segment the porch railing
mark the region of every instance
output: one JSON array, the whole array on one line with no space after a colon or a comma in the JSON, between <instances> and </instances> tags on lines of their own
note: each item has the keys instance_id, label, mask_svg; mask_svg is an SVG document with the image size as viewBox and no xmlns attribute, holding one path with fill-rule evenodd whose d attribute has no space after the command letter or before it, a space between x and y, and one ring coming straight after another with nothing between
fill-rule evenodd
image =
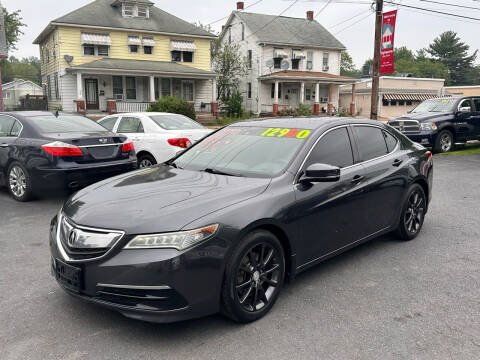
<instances>
[{"instance_id":1,"label":"porch railing","mask_svg":"<svg viewBox=\"0 0 480 360\"><path fill-rule=\"evenodd\" d=\"M150 107L151 103L149 102L133 102L121 101L117 101L116 104L116 109L118 113L140 112L144 112Z\"/></svg>"},{"instance_id":2,"label":"porch railing","mask_svg":"<svg viewBox=\"0 0 480 360\"><path fill-rule=\"evenodd\" d=\"M264 113L273 113L273 104L262 104L261 107L261 112ZM279 110L279 111L288 109L292 109L292 106L279 104L278 108ZM294 106L293 108L295 108Z\"/></svg>"}]
</instances>

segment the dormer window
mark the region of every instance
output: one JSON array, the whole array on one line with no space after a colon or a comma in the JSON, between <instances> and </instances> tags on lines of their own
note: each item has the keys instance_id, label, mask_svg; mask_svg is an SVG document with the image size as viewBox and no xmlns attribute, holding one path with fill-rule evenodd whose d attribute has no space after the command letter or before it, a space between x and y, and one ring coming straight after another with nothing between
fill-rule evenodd
<instances>
[{"instance_id":1,"label":"dormer window","mask_svg":"<svg viewBox=\"0 0 480 360\"><path fill-rule=\"evenodd\" d=\"M139 17L148 18L148 8L146 7L141 6L137 6L137 16Z\"/></svg>"},{"instance_id":2,"label":"dormer window","mask_svg":"<svg viewBox=\"0 0 480 360\"><path fill-rule=\"evenodd\" d=\"M134 17L149 18L149 7L144 5L132 3L123 3L122 6L122 13L123 17Z\"/></svg>"},{"instance_id":3,"label":"dormer window","mask_svg":"<svg viewBox=\"0 0 480 360\"><path fill-rule=\"evenodd\" d=\"M124 3L123 6L122 10L124 18L125 17L133 17L134 15L134 5Z\"/></svg>"}]
</instances>

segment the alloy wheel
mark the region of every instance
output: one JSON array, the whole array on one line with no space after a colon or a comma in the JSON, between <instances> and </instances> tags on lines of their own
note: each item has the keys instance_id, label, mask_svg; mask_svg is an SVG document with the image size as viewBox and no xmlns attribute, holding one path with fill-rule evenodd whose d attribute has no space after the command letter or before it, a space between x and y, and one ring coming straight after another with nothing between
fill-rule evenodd
<instances>
[{"instance_id":1,"label":"alloy wheel","mask_svg":"<svg viewBox=\"0 0 480 360\"><path fill-rule=\"evenodd\" d=\"M440 139L440 145L443 152L447 152L451 149L452 145L452 141L453 143L451 136L447 133L446 133L442 135Z\"/></svg>"},{"instance_id":2,"label":"alloy wheel","mask_svg":"<svg viewBox=\"0 0 480 360\"><path fill-rule=\"evenodd\" d=\"M12 192L17 198L21 198L25 193L27 188L27 181L26 176L23 170L19 166L15 166L11 168L9 176L9 182L10 188Z\"/></svg>"},{"instance_id":3,"label":"alloy wheel","mask_svg":"<svg viewBox=\"0 0 480 360\"><path fill-rule=\"evenodd\" d=\"M422 193L418 189L409 196L408 202L407 209L405 213L404 220L405 227L408 232L413 235L417 233L420 229L422 225L424 217L425 211L425 199Z\"/></svg>"},{"instance_id":4,"label":"alloy wheel","mask_svg":"<svg viewBox=\"0 0 480 360\"><path fill-rule=\"evenodd\" d=\"M237 299L243 309L249 312L254 312L260 310L266 306L272 298L274 294L278 289L280 282L281 270L279 258L281 256L276 249L267 243L262 243L253 246L247 251L241 261L237 272L235 288Z\"/></svg>"},{"instance_id":5,"label":"alloy wheel","mask_svg":"<svg viewBox=\"0 0 480 360\"><path fill-rule=\"evenodd\" d=\"M139 168L145 168L150 167L154 164L148 159L142 159L139 164Z\"/></svg>"}]
</instances>

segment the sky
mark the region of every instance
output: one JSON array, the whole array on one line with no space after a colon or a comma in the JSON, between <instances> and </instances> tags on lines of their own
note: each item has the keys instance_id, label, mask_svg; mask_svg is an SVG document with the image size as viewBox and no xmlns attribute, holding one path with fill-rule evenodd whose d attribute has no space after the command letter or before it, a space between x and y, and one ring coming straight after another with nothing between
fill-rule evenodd
<instances>
[{"instance_id":1,"label":"sky","mask_svg":"<svg viewBox=\"0 0 480 360\"><path fill-rule=\"evenodd\" d=\"M316 18L319 22L335 35L346 47L358 68L367 59L373 57L374 21L373 13L369 12L371 0L333 0L324 8L328 0L298 0L283 16L304 17L307 10L314 10L316 14L323 8ZM456 31L464 42L470 45L471 51L480 48L480 21L454 18L443 15L427 13L412 9L399 8L395 42L396 47L405 46L413 50L424 48L441 33L448 30ZM10 52L16 57L39 56L39 47L31 43L46 26L52 20L91 2L90 0L0 0L1 4L9 11L20 10L27 27L23 29L24 34L17 46L18 50ZM236 8L236 0L151 0L158 7L189 22L199 22L207 24L227 16ZM441 2L475 7L479 9L465 9L431 3L424 0L391 0L407 5L426 8L463 15L480 19L480 0L436 0ZM294 0L263 0L246 11L277 15L290 5ZM219 32L226 19L212 24L213 28ZM259 0L245 1L245 6L252 4ZM396 9L396 7L386 6L385 11Z\"/></svg>"}]
</instances>

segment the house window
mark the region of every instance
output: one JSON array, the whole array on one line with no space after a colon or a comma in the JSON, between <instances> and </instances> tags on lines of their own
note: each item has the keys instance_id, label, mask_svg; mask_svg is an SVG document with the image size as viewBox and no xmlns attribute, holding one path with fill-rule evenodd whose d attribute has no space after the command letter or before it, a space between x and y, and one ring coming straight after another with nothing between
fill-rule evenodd
<instances>
[{"instance_id":1,"label":"house window","mask_svg":"<svg viewBox=\"0 0 480 360\"><path fill-rule=\"evenodd\" d=\"M274 58L274 68L276 69L280 69L281 67L282 58Z\"/></svg>"},{"instance_id":2,"label":"house window","mask_svg":"<svg viewBox=\"0 0 480 360\"><path fill-rule=\"evenodd\" d=\"M173 62L185 62L192 63L193 61L193 52L187 51L179 51L175 50L171 52Z\"/></svg>"},{"instance_id":3,"label":"house window","mask_svg":"<svg viewBox=\"0 0 480 360\"><path fill-rule=\"evenodd\" d=\"M278 98L281 99L282 97L282 83L279 83L278 90ZM275 83L272 83L271 90L271 98L274 98L275 92Z\"/></svg>"},{"instance_id":4,"label":"house window","mask_svg":"<svg viewBox=\"0 0 480 360\"><path fill-rule=\"evenodd\" d=\"M55 97L57 99L61 98L59 96L59 88L58 75L56 72L54 75Z\"/></svg>"},{"instance_id":5,"label":"house window","mask_svg":"<svg viewBox=\"0 0 480 360\"><path fill-rule=\"evenodd\" d=\"M382 105L386 107L387 106L389 106L389 101L385 99L382 100Z\"/></svg>"},{"instance_id":6,"label":"house window","mask_svg":"<svg viewBox=\"0 0 480 360\"><path fill-rule=\"evenodd\" d=\"M193 52L188 52L184 51L183 53L182 51L183 57L183 62L189 62L189 63L193 62Z\"/></svg>"},{"instance_id":7,"label":"house window","mask_svg":"<svg viewBox=\"0 0 480 360\"><path fill-rule=\"evenodd\" d=\"M252 83L249 82L247 85L247 98L250 99L252 98Z\"/></svg>"},{"instance_id":8,"label":"house window","mask_svg":"<svg viewBox=\"0 0 480 360\"><path fill-rule=\"evenodd\" d=\"M3 98L6 99L10 99L11 95L11 93L9 92L4 92L3 94Z\"/></svg>"},{"instance_id":9,"label":"house window","mask_svg":"<svg viewBox=\"0 0 480 360\"><path fill-rule=\"evenodd\" d=\"M140 17L147 18L148 16L148 8L146 7L138 6L137 9L137 16Z\"/></svg>"},{"instance_id":10,"label":"house window","mask_svg":"<svg viewBox=\"0 0 480 360\"><path fill-rule=\"evenodd\" d=\"M400 99L399 104L400 106L404 106L405 105L405 101L401 100Z\"/></svg>"},{"instance_id":11,"label":"house window","mask_svg":"<svg viewBox=\"0 0 480 360\"><path fill-rule=\"evenodd\" d=\"M161 81L161 95L162 97L171 95L171 81L170 79L162 78Z\"/></svg>"},{"instance_id":12,"label":"house window","mask_svg":"<svg viewBox=\"0 0 480 360\"><path fill-rule=\"evenodd\" d=\"M132 53L138 53L138 45L129 45L129 52Z\"/></svg>"},{"instance_id":13,"label":"house window","mask_svg":"<svg viewBox=\"0 0 480 360\"><path fill-rule=\"evenodd\" d=\"M248 50L247 55L247 63L248 69L251 69L252 67L252 62L253 54L252 50Z\"/></svg>"},{"instance_id":14,"label":"house window","mask_svg":"<svg viewBox=\"0 0 480 360\"><path fill-rule=\"evenodd\" d=\"M241 39L242 41L245 40L245 26L243 22L241 25Z\"/></svg>"},{"instance_id":15,"label":"house window","mask_svg":"<svg viewBox=\"0 0 480 360\"><path fill-rule=\"evenodd\" d=\"M323 53L323 71L328 71L329 69L329 53L325 53L327 52Z\"/></svg>"},{"instance_id":16,"label":"house window","mask_svg":"<svg viewBox=\"0 0 480 360\"><path fill-rule=\"evenodd\" d=\"M230 45L232 42L232 34L231 27L229 27L229 31L228 29L229 32L228 41Z\"/></svg>"},{"instance_id":17,"label":"house window","mask_svg":"<svg viewBox=\"0 0 480 360\"><path fill-rule=\"evenodd\" d=\"M46 48L47 56L47 64L50 60L50 52L48 48Z\"/></svg>"},{"instance_id":18,"label":"house window","mask_svg":"<svg viewBox=\"0 0 480 360\"><path fill-rule=\"evenodd\" d=\"M94 56L95 54L95 46L93 45L84 45L83 48L83 54L86 56Z\"/></svg>"},{"instance_id":19,"label":"house window","mask_svg":"<svg viewBox=\"0 0 480 360\"><path fill-rule=\"evenodd\" d=\"M50 75L47 75L47 95L50 100L52 96L51 95L51 80Z\"/></svg>"},{"instance_id":20,"label":"house window","mask_svg":"<svg viewBox=\"0 0 480 360\"><path fill-rule=\"evenodd\" d=\"M107 45L100 45L97 47L98 55L99 56L108 57L109 55L109 46Z\"/></svg>"},{"instance_id":21,"label":"house window","mask_svg":"<svg viewBox=\"0 0 480 360\"><path fill-rule=\"evenodd\" d=\"M292 59L292 69L295 70L299 70L299 67L300 59Z\"/></svg>"},{"instance_id":22,"label":"house window","mask_svg":"<svg viewBox=\"0 0 480 360\"><path fill-rule=\"evenodd\" d=\"M133 17L134 15L134 6L129 4L123 4L123 8L122 9L124 18L125 17Z\"/></svg>"},{"instance_id":23,"label":"house window","mask_svg":"<svg viewBox=\"0 0 480 360\"><path fill-rule=\"evenodd\" d=\"M310 88L306 88L305 91L305 97L306 101L310 101L311 99L311 90Z\"/></svg>"},{"instance_id":24,"label":"house window","mask_svg":"<svg viewBox=\"0 0 480 360\"><path fill-rule=\"evenodd\" d=\"M143 47L144 51L144 55L145 54L151 55L153 52L153 47L151 46L145 46Z\"/></svg>"},{"instance_id":25,"label":"house window","mask_svg":"<svg viewBox=\"0 0 480 360\"><path fill-rule=\"evenodd\" d=\"M407 100L406 103L407 106L412 106L412 101L411 100Z\"/></svg>"},{"instance_id":26,"label":"house window","mask_svg":"<svg viewBox=\"0 0 480 360\"><path fill-rule=\"evenodd\" d=\"M136 78L134 77L126 77L126 98L129 100L135 100L136 98Z\"/></svg>"},{"instance_id":27,"label":"house window","mask_svg":"<svg viewBox=\"0 0 480 360\"><path fill-rule=\"evenodd\" d=\"M123 77L121 76L112 76L113 91L113 95L114 99L123 99Z\"/></svg>"},{"instance_id":28,"label":"house window","mask_svg":"<svg viewBox=\"0 0 480 360\"><path fill-rule=\"evenodd\" d=\"M192 81L183 81L182 84L182 99L186 101L194 101L194 82Z\"/></svg>"},{"instance_id":29,"label":"house window","mask_svg":"<svg viewBox=\"0 0 480 360\"><path fill-rule=\"evenodd\" d=\"M397 106L397 101L396 100L392 100L390 103L391 106Z\"/></svg>"},{"instance_id":30,"label":"house window","mask_svg":"<svg viewBox=\"0 0 480 360\"><path fill-rule=\"evenodd\" d=\"M181 51L172 51L171 54L173 63L174 62L181 62L182 56L182 55Z\"/></svg>"},{"instance_id":31,"label":"house window","mask_svg":"<svg viewBox=\"0 0 480 360\"><path fill-rule=\"evenodd\" d=\"M314 55L313 51L307 51L307 70L312 70L313 68L313 61Z\"/></svg>"}]
</instances>

